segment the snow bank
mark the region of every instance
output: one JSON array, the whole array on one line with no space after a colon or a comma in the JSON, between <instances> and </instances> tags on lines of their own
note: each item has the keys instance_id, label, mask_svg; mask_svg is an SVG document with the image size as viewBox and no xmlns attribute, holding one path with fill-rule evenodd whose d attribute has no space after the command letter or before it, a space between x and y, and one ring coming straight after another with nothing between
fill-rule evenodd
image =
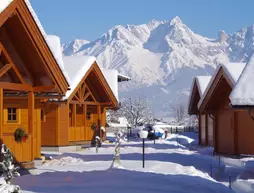
<instances>
[{"instance_id":1,"label":"snow bank","mask_svg":"<svg viewBox=\"0 0 254 193\"><path fill-rule=\"evenodd\" d=\"M245 180L237 179L232 185L232 189L237 193L253 193L254 191L254 180Z\"/></svg>"},{"instance_id":2,"label":"snow bank","mask_svg":"<svg viewBox=\"0 0 254 193\"><path fill-rule=\"evenodd\" d=\"M246 161L244 165L245 169L249 171L253 171L254 173L254 158L245 158L244 162L245 161Z\"/></svg>"},{"instance_id":3,"label":"snow bank","mask_svg":"<svg viewBox=\"0 0 254 193\"><path fill-rule=\"evenodd\" d=\"M134 171L129 171L118 169L114 169L112 170L104 171L82 172L84 173L72 172L64 172L46 173L36 176L24 176L21 178L17 179L17 183L26 190L37 192L58 193L72 192L73 193L81 193L85 190L89 190L89 192L98 193L120 192L123 193L148 193L146 192L155 193L163 192L184 193L205 193L203 192L211 193L233 193L227 187L211 180L202 178L198 176L191 176L179 174L177 175L167 175L151 173L147 173ZM32 181L34 183L27 183Z\"/></svg>"},{"instance_id":4,"label":"snow bank","mask_svg":"<svg viewBox=\"0 0 254 193\"><path fill-rule=\"evenodd\" d=\"M254 65L254 54L253 54L250 59L243 71L235 87L231 93L230 96L230 98L232 105L254 105L254 94L253 83Z\"/></svg>"},{"instance_id":5,"label":"snow bank","mask_svg":"<svg viewBox=\"0 0 254 193\"><path fill-rule=\"evenodd\" d=\"M62 165L60 166L71 165L81 165L85 163L82 159L78 158L74 158L69 156L68 157L64 157L58 160L56 159L46 161L43 165L44 166L54 166L58 165L56 166Z\"/></svg>"},{"instance_id":6,"label":"snow bank","mask_svg":"<svg viewBox=\"0 0 254 193\"><path fill-rule=\"evenodd\" d=\"M193 145L197 145L198 143L198 134L196 133L182 133L180 134L169 134L168 139L167 137L167 141L175 141L180 144L184 146L190 147L188 146Z\"/></svg>"}]
</instances>

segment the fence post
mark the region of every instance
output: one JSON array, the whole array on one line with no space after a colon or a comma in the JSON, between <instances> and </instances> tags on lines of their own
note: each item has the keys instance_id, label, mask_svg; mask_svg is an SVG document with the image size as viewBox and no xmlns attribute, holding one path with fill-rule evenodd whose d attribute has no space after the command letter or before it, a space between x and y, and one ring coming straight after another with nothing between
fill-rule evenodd
<instances>
[{"instance_id":1,"label":"fence post","mask_svg":"<svg viewBox=\"0 0 254 193\"><path fill-rule=\"evenodd\" d=\"M176 126L176 133L178 133L178 128Z\"/></svg>"},{"instance_id":2,"label":"fence post","mask_svg":"<svg viewBox=\"0 0 254 193\"><path fill-rule=\"evenodd\" d=\"M229 174L229 189L231 189L231 174Z\"/></svg>"},{"instance_id":3,"label":"fence post","mask_svg":"<svg viewBox=\"0 0 254 193\"><path fill-rule=\"evenodd\" d=\"M210 175L212 178L212 164L210 164Z\"/></svg>"}]
</instances>

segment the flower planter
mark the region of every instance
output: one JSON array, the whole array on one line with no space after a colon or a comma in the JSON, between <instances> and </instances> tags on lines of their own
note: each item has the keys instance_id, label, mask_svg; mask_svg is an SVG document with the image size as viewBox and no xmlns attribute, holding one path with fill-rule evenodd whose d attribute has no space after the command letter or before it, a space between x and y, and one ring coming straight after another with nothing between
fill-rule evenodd
<instances>
[{"instance_id":1,"label":"flower planter","mask_svg":"<svg viewBox=\"0 0 254 193\"><path fill-rule=\"evenodd\" d=\"M19 164L21 168L26 169L31 169L35 167L35 165L34 161L30 162L20 162Z\"/></svg>"}]
</instances>

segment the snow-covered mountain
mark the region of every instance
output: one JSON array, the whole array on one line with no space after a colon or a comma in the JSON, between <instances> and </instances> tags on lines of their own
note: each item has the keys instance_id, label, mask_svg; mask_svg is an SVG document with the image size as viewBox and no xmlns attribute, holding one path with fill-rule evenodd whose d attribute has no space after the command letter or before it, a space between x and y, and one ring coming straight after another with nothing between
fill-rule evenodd
<instances>
[{"instance_id":1,"label":"snow-covered mountain","mask_svg":"<svg viewBox=\"0 0 254 193\"><path fill-rule=\"evenodd\" d=\"M153 20L146 24L138 25L115 26L99 38L91 42L82 44L67 44L63 45L63 51L65 55L93 55L97 57L100 65L107 68L116 68L122 73L129 76L133 79L127 83L121 83L120 96L124 97L130 95L146 97L151 100L154 113L159 116L172 116L172 109L170 107L180 103L186 103L193 76L211 74L219 63L235 62L244 61L250 56L254 49L254 27L252 26L242 29L232 35L227 34L223 31L219 31L217 39L210 39L202 36L195 33L183 23L178 16L169 21L161 21Z\"/></svg>"},{"instance_id":2,"label":"snow-covered mountain","mask_svg":"<svg viewBox=\"0 0 254 193\"><path fill-rule=\"evenodd\" d=\"M84 46L86 44L90 43L90 42L86 40L76 39L75 40L67 43L62 46L62 48L64 55L69 56L67 55L72 55L79 51L83 45Z\"/></svg>"}]
</instances>

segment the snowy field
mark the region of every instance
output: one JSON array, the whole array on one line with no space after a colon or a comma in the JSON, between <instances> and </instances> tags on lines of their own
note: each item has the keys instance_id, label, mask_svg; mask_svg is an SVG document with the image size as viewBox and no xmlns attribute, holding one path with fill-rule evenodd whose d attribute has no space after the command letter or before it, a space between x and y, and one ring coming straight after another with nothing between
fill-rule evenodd
<instances>
[{"instance_id":1,"label":"snowy field","mask_svg":"<svg viewBox=\"0 0 254 193\"><path fill-rule=\"evenodd\" d=\"M30 170L30 174L24 175L14 180L13 183L20 185L24 193L63 193L67 192L78 193L88 192L97 193L112 193L116 192L127 193L154 193L163 192L184 193L227 193L234 192L241 193L254 192L254 159L250 158L239 159L223 158L219 161L218 157L212 156L212 148L201 148L197 147L197 133L184 133L180 134L172 134L166 139L156 140L156 145L151 141L146 141L145 168L142 168L142 142L138 139L130 141L123 141L121 147L121 160L122 168L110 168L112 161L114 150L114 144L103 144L97 154L95 148L88 148L78 152L72 153L52 153L53 160L49 160L41 166L37 166L36 169ZM231 190L229 186L229 176L231 176L232 183ZM114 139L112 135L108 135L108 139Z\"/></svg>"}]
</instances>

